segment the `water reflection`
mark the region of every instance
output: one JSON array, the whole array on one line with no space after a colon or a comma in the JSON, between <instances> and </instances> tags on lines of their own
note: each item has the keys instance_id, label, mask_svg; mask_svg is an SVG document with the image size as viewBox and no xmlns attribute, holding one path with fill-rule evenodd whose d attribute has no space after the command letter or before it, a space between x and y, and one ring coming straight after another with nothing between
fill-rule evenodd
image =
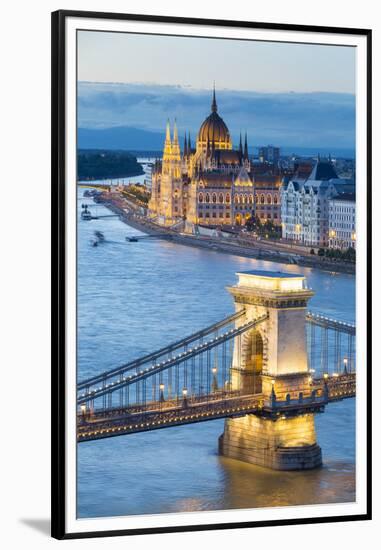
<instances>
[{"instance_id":1,"label":"water reflection","mask_svg":"<svg viewBox=\"0 0 381 550\"><path fill-rule=\"evenodd\" d=\"M339 469L332 468L326 465L319 469L302 472L280 472L267 470L258 466L247 464L220 456L221 465L224 471L224 484L225 488L224 501L225 508L240 508L269 507L293 505L344 502L352 502L354 498L355 480L352 464L341 463Z\"/></svg>"}]
</instances>

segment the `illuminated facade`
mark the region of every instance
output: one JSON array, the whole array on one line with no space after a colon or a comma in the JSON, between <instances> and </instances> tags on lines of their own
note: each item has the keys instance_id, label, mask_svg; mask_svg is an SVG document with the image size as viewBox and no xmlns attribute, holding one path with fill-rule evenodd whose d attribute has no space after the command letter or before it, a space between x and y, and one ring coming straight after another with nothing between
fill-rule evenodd
<instances>
[{"instance_id":1,"label":"illuminated facade","mask_svg":"<svg viewBox=\"0 0 381 550\"><path fill-rule=\"evenodd\" d=\"M329 247L337 249L345 250L349 248L356 248L356 210L355 195L347 193L331 199L329 203Z\"/></svg>"},{"instance_id":2,"label":"illuminated facade","mask_svg":"<svg viewBox=\"0 0 381 550\"><path fill-rule=\"evenodd\" d=\"M282 237L291 240L312 246L328 246L329 236L329 205L331 200L343 193L354 192L354 184L352 180L338 178L332 163L329 159L318 159L308 179L295 177L290 179L285 179L281 191L281 203Z\"/></svg>"},{"instance_id":3,"label":"illuminated facade","mask_svg":"<svg viewBox=\"0 0 381 550\"><path fill-rule=\"evenodd\" d=\"M280 224L280 195L281 177L269 175L257 177L248 154L247 134L240 142L238 149L233 149L233 144L228 127L218 113L215 90L213 94L210 114L201 125L194 148L189 135L185 136L182 155L179 146L176 124L175 122L172 141L168 122L162 161L156 163L152 173L152 193L149 205L149 216L162 225L174 225L184 220L195 225L243 225L249 217L257 215L262 222L270 220Z\"/></svg>"},{"instance_id":4,"label":"illuminated facade","mask_svg":"<svg viewBox=\"0 0 381 550\"><path fill-rule=\"evenodd\" d=\"M240 338L235 340L232 369L232 389L244 394L262 392L265 401L275 397L279 400L292 399L301 395L310 393L310 374L308 364L305 330L306 309L309 300L315 293L307 288L304 276L277 272L250 271L238 273L238 284L228 288L233 297L237 311L245 309L245 316L235 321L238 326L267 314L267 319ZM292 417L276 416L272 418L255 415L247 415L240 418L226 419L224 431L219 441L219 452L228 457L279 470L308 469L320 466L322 461L321 450L316 440L313 412Z\"/></svg>"}]
</instances>

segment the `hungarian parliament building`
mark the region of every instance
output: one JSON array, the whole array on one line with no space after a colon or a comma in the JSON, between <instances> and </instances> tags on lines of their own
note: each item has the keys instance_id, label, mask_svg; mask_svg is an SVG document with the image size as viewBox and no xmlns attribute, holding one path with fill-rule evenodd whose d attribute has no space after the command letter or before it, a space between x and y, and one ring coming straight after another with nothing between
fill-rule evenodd
<instances>
[{"instance_id":1,"label":"hungarian parliament building","mask_svg":"<svg viewBox=\"0 0 381 550\"><path fill-rule=\"evenodd\" d=\"M148 216L159 225L174 226L183 222L185 231L193 231L196 226L222 227L244 225L249 218L255 217L262 223L270 221L275 225L281 225L282 238L313 246L331 246L337 248L354 248L356 239L355 222L355 178L339 178L330 157L326 159L318 157L314 165L307 162L298 162L293 172L282 170L275 163L251 161L248 151L247 135L240 142L238 148L234 149L229 129L218 113L215 91L213 91L211 112L200 127L194 149L189 134L184 139L183 151L180 150L177 127L175 122L172 137L168 121L162 160L156 162L152 171L152 189L148 209Z\"/></svg>"},{"instance_id":2,"label":"hungarian parliament building","mask_svg":"<svg viewBox=\"0 0 381 550\"><path fill-rule=\"evenodd\" d=\"M152 173L152 190L149 205L149 216L161 225L172 226L184 220L190 224L215 226L230 225L244 225L248 217L257 216L263 223L268 220L280 225L280 192L282 177L278 170L267 165L254 165L249 158L247 136L241 137L238 148L234 149L232 139L228 127L218 113L215 90L213 90L211 112L200 127L194 149L189 134L184 137L184 145L181 153L177 128L175 122L172 135L169 122L167 124L162 161L156 161Z\"/></svg>"}]
</instances>

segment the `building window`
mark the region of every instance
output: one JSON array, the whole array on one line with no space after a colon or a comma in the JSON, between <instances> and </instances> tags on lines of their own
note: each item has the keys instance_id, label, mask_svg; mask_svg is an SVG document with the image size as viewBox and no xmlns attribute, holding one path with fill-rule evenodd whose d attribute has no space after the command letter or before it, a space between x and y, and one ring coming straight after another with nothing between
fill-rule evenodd
<instances>
[{"instance_id":1,"label":"building window","mask_svg":"<svg viewBox=\"0 0 381 550\"><path fill-rule=\"evenodd\" d=\"M206 212L205 217L205 218L209 218L210 217L210 213L208 212Z\"/></svg>"},{"instance_id":2,"label":"building window","mask_svg":"<svg viewBox=\"0 0 381 550\"><path fill-rule=\"evenodd\" d=\"M227 193L226 195L226 199L225 199L227 204L231 203L230 202L230 193Z\"/></svg>"},{"instance_id":3,"label":"building window","mask_svg":"<svg viewBox=\"0 0 381 550\"><path fill-rule=\"evenodd\" d=\"M268 194L267 197L267 204L271 204L272 203L272 199L270 194Z\"/></svg>"},{"instance_id":4,"label":"building window","mask_svg":"<svg viewBox=\"0 0 381 550\"><path fill-rule=\"evenodd\" d=\"M216 193L213 193L212 196L212 202L215 203L217 202L217 197Z\"/></svg>"},{"instance_id":5,"label":"building window","mask_svg":"<svg viewBox=\"0 0 381 550\"><path fill-rule=\"evenodd\" d=\"M213 218L216 218L216 212L213 212L212 215Z\"/></svg>"},{"instance_id":6,"label":"building window","mask_svg":"<svg viewBox=\"0 0 381 550\"><path fill-rule=\"evenodd\" d=\"M226 212L226 218L230 218L230 212Z\"/></svg>"},{"instance_id":7,"label":"building window","mask_svg":"<svg viewBox=\"0 0 381 550\"><path fill-rule=\"evenodd\" d=\"M203 218L203 214L201 211L199 214L199 218Z\"/></svg>"},{"instance_id":8,"label":"building window","mask_svg":"<svg viewBox=\"0 0 381 550\"><path fill-rule=\"evenodd\" d=\"M205 200L208 204L210 201L210 197L208 192L205 197Z\"/></svg>"},{"instance_id":9,"label":"building window","mask_svg":"<svg viewBox=\"0 0 381 550\"><path fill-rule=\"evenodd\" d=\"M237 195L235 195L234 198L234 203L237 204L238 204L239 200L239 196Z\"/></svg>"},{"instance_id":10,"label":"building window","mask_svg":"<svg viewBox=\"0 0 381 550\"><path fill-rule=\"evenodd\" d=\"M200 193L199 196L199 202L202 203L203 202L203 198L204 198L202 193Z\"/></svg>"},{"instance_id":11,"label":"building window","mask_svg":"<svg viewBox=\"0 0 381 550\"><path fill-rule=\"evenodd\" d=\"M273 201L276 206L278 203L278 196L276 195L274 195Z\"/></svg>"},{"instance_id":12,"label":"building window","mask_svg":"<svg viewBox=\"0 0 381 550\"><path fill-rule=\"evenodd\" d=\"M252 204L253 204L253 195L250 194L249 197L249 203Z\"/></svg>"},{"instance_id":13,"label":"building window","mask_svg":"<svg viewBox=\"0 0 381 550\"><path fill-rule=\"evenodd\" d=\"M223 218L224 216L223 212L220 212L219 215L220 218Z\"/></svg>"},{"instance_id":14,"label":"building window","mask_svg":"<svg viewBox=\"0 0 381 550\"><path fill-rule=\"evenodd\" d=\"M264 194L261 194L260 199L260 203L263 204L265 203L265 198Z\"/></svg>"},{"instance_id":15,"label":"building window","mask_svg":"<svg viewBox=\"0 0 381 550\"><path fill-rule=\"evenodd\" d=\"M223 195L221 192L219 195L219 202L222 204L224 201Z\"/></svg>"}]
</instances>

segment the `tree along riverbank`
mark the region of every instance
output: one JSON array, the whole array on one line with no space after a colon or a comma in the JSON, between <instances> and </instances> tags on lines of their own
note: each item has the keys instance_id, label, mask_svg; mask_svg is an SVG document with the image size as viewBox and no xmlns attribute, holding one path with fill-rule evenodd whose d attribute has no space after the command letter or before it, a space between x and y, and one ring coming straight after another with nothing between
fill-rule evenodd
<instances>
[{"instance_id":1,"label":"tree along riverbank","mask_svg":"<svg viewBox=\"0 0 381 550\"><path fill-rule=\"evenodd\" d=\"M137 158L129 152L123 151L93 150L88 150L80 149L77 156L78 172L78 178L81 180L99 180L106 179L125 178L143 175L144 171L140 163L138 163Z\"/></svg>"}]
</instances>

